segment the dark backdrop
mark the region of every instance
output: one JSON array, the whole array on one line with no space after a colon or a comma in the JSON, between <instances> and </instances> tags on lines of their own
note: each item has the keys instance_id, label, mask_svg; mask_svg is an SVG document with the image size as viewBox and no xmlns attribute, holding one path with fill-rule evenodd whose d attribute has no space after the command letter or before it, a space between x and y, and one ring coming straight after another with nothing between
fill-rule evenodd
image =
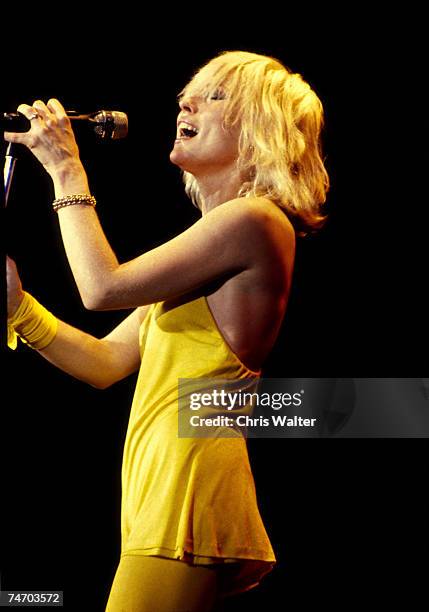
<instances>
[{"instance_id":1,"label":"dark backdrop","mask_svg":"<svg viewBox=\"0 0 429 612\"><path fill-rule=\"evenodd\" d=\"M273 55L309 81L323 100L326 113L325 149L332 186L328 201L329 223L319 237L299 242L293 291L283 329L264 371L267 377L416 377L428 375L425 288L427 284L426 209L425 184L427 120L419 14L378 15L363 10L321 16L255 13L231 25L228 12L214 7L203 16L200 7L186 7L153 20L132 15L98 15L91 27L80 26L66 31L60 18L54 29L35 27L31 19L15 33L15 50L3 67L2 111L14 110L19 103L57 96L69 110L120 109L130 116L129 138L101 145L89 133L77 135L105 233L122 262L176 235L198 217L184 195L179 172L168 160L175 133L176 95L198 66L222 50L242 49ZM315 603L346 608L355 600L383 602L416 596L421 587L427 552L427 501L425 492L427 440L290 440L249 440L261 512L280 563L257 590L231 600L228 610L300 610ZM4 589L64 589L67 609L103 610L119 554L120 465L135 376L105 391L97 391L60 373L25 346L12 353L3 348L2 481L1 571ZM95 335L103 335L127 315L123 312L89 313L82 306L62 248L56 217L51 211L52 187L38 164L26 150L21 151L3 231L5 249L16 261L25 287L60 318Z\"/></svg>"}]
</instances>

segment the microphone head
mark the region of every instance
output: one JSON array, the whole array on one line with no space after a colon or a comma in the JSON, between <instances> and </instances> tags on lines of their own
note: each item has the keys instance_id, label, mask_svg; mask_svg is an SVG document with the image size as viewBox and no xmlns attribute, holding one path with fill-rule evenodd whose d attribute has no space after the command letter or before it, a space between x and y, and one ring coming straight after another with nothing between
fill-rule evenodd
<instances>
[{"instance_id":1,"label":"microphone head","mask_svg":"<svg viewBox=\"0 0 429 612\"><path fill-rule=\"evenodd\" d=\"M19 133L26 132L30 129L31 125L30 121L22 114L18 112L13 112L11 113L4 113L0 114L0 129L11 132L15 132Z\"/></svg>"},{"instance_id":2,"label":"microphone head","mask_svg":"<svg viewBox=\"0 0 429 612\"><path fill-rule=\"evenodd\" d=\"M101 110L96 113L91 119L96 123L94 130L101 138L120 139L126 137L128 133L128 118L125 112L115 111Z\"/></svg>"}]
</instances>

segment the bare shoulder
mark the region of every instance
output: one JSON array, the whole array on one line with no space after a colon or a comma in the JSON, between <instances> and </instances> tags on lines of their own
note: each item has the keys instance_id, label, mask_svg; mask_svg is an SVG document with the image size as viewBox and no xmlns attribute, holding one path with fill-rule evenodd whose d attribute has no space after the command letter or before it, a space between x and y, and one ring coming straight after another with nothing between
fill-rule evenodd
<instances>
[{"instance_id":1,"label":"bare shoulder","mask_svg":"<svg viewBox=\"0 0 429 612\"><path fill-rule=\"evenodd\" d=\"M267 254L273 255L273 250L285 254L294 252L295 246L295 231L285 212L271 200L263 197L242 198L231 200L213 210L207 216L217 211L217 221L235 240L243 242L247 245L252 247L252 251L261 253L261 249Z\"/></svg>"},{"instance_id":2,"label":"bare shoulder","mask_svg":"<svg viewBox=\"0 0 429 612\"><path fill-rule=\"evenodd\" d=\"M293 243L295 239L295 233L292 225L285 212L272 201L264 197L242 197L228 201L212 210L203 217L207 224L213 227L218 227L224 229L228 229L236 235L257 234L262 235L268 231L271 235L274 228L282 232L284 238L287 236Z\"/></svg>"}]
</instances>

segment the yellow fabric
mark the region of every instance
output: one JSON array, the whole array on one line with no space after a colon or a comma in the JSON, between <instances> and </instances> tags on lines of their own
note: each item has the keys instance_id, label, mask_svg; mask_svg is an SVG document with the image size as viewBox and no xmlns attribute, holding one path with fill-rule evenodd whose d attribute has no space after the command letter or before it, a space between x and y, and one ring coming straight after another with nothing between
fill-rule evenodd
<instances>
[{"instance_id":1,"label":"yellow fabric","mask_svg":"<svg viewBox=\"0 0 429 612\"><path fill-rule=\"evenodd\" d=\"M58 326L58 322L55 316L44 307L32 296L24 291L24 298L16 311L12 317L8 318L8 346L14 351L17 347L17 341L18 337L32 348L39 350L45 348L52 342L56 335Z\"/></svg>"},{"instance_id":2,"label":"yellow fabric","mask_svg":"<svg viewBox=\"0 0 429 612\"><path fill-rule=\"evenodd\" d=\"M217 595L217 591L222 591L223 578L218 571L211 566L194 566L175 560L152 556L134 555L127 555L122 557L115 574L105 612L213 612L213 604Z\"/></svg>"},{"instance_id":3,"label":"yellow fabric","mask_svg":"<svg viewBox=\"0 0 429 612\"><path fill-rule=\"evenodd\" d=\"M271 570L276 559L258 509L254 481L249 460L245 438L236 431L233 437L178 438L178 378L201 378L204 387L204 378L235 379L257 379L260 372L252 372L236 356L221 335L204 296L187 302L183 299L153 304L140 328L141 365L131 411L124 449L122 470L121 547L122 556L129 554L153 555L182 560L195 564L208 564L240 561L240 570L230 592L244 591L257 585L263 575Z\"/></svg>"}]
</instances>

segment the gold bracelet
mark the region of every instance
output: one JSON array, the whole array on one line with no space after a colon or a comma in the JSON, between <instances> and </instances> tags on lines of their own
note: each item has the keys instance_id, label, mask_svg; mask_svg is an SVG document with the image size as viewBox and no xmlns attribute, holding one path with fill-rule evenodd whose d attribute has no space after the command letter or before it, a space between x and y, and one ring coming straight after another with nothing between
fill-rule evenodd
<instances>
[{"instance_id":1,"label":"gold bracelet","mask_svg":"<svg viewBox=\"0 0 429 612\"><path fill-rule=\"evenodd\" d=\"M94 196L85 194L73 194L75 195L70 195L60 198L55 199L53 202L53 208L55 212L64 207L72 205L88 205L94 207L96 206L96 200Z\"/></svg>"}]
</instances>

